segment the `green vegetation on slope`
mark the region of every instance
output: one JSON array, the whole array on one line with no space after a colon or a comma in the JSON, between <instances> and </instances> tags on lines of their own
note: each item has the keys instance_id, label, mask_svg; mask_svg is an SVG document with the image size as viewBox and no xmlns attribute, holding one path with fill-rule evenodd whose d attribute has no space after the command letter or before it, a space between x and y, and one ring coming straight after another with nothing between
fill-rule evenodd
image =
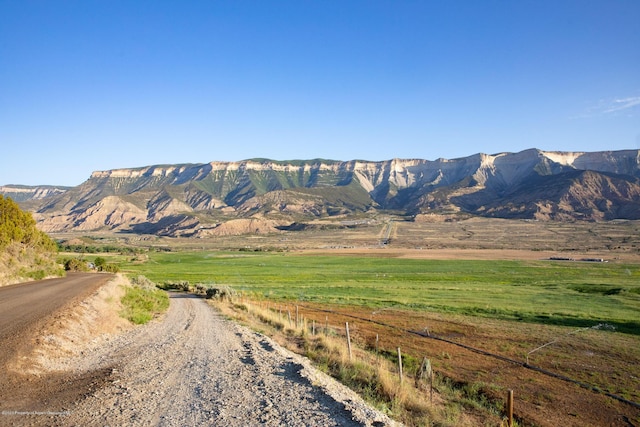
<instances>
[{"instance_id":1,"label":"green vegetation on slope","mask_svg":"<svg viewBox=\"0 0 640 427\"><path fill-rule=\"evenodd\" d=\"M161 289L157 289L154 284L143 276L139 276L132 280L133 286L126 289L125 295L120 299L123 306L121 316L136 324L145 324L159 314L164 312L169 306L169 299L167 293Z\"/></svg>"},{"instance_id":2,"label":"green vegetation on slope","mask_svg":"<svg viewBox=\"0 0 640 427\"><path fill-rule=\"evenodd\" d=\"M10 243L19 243L29 247L42 249L44 251L56 251L56 245L47 235L36 228L36 223L30 213L22 211L17 204L9 198L5 198L0 194L0 249L5 249Z\"/></svg>"},{"instance_id":3,"label":"green vegetation on slope","mask_svg":"<svg viewBox=\"0 0 640 427\"><path fill-rule=\"evenodd\" d=\"M239 290L272 299L313 301L323 303L365 306L377 309L394 307L427 311L455 313L540 323L584 327L606 322L620 331L640 335L640 323L637 318L640 307L640 266L632 264L503 261L433 260L254 253L182 252L178 253L152 253L147 263L127 265L124 269L146 276L157 282L186 280L192 283L213 283L230 285Z\"/></svg>"},{"instance_id":4,"label":"green vegetation on slope","mask_svg":"<svg viewBox=\"0 0 640 427\"><path fill-rule=\"evenodd\" d=\"M41 279L48 276L65 274L55 260L57 249L55 242L36 228L36 223L30 213L22 211L14 201L0 195L0 285L18 282L28 279Z\"/></svg>"}]
</instances>

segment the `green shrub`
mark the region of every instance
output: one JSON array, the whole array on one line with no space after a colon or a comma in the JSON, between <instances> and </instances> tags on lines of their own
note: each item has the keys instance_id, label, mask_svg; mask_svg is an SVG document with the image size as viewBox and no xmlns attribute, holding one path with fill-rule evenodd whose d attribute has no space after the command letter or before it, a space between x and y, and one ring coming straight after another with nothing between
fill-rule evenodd
<instances>
[{"instance_id":1,"label":"green shrub","mask_svg":"<svg viewBox=\"0 0 640 427\"><path fill-rule=\"evenodd\" d=\"M85 261L78 258L69 258L71 259L66 259L64 262L64 267L65 271L80 272L88 271L90 269Z\"/></svg>"},{"instance_id":2,"label":"green shrub","mask_svg":"<svg viewBox=\"0 0 640 427\"><path fill-rule=\"evenodd\" d=\"M223 284L222 286L211 286L206 289L206 299L212 299L214 298L223 300L224 299L231 300L232 298L237 296L237 292L232 288Z\"/></svg>"},{"instance_id":3,"label":"green shrub","mask_svg":"<svg viewBox=\"0 0 640 427\"><path fill-rule=\"evenodd\" d=\"M158 287L165 290L176 290L185 292L189 292L193 290L193 289L189 282L185 280L181 280L183 281L169 281L162 284L159 284Z\"/></svg>"},{"instance_id":4,"label":"green shrub","mask_svg":"<svg viewBox=\"0 0 640 427\"><path fill-rule=\"evenodd\" d=\"M109 263L107 265L106 263L102 269L102 271L103 271L111 273L118 273L120 270L119 266L117 264Z\"/></svg>"},{"instance_id":5,"label":"green shrub","mask_svg":"<svg viewBox=\"0 0 640 427\"><path fill-rule=\"evenodd\" d=\"M121 299L123 309L120 314L123 317L136 324L144 324L163 312L169 307L169 299L167 293L160 289L156 288L154 283L142 276L139 276L132 280L134 286L127 288L125 295Z\"/></svg>"},{"instance_id":6,"label":"green shrub","mask_svg":"<svg viewBox=\"0 0 640 427\"><path fill-rule=\"evenodd\" d=\"M145 289L156 289L157 287L155 283L143 275L139 275L130 279L132 284L136 287L137 287Z\"/></svg>"}]
</instances>

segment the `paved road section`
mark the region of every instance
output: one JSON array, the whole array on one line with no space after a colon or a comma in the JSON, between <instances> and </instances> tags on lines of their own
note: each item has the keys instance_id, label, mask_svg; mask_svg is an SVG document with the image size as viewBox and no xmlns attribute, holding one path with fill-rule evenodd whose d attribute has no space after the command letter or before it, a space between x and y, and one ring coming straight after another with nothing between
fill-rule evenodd
<instances>
[{"instance_id":1,"label":"paved road section","mask_svg":"<svg viewBox=\"0 0 640 427\"><path fill-rule=\"evenodd\" d=\"M56 378L56 376L38 377L24 375L9 366L20 356L28 353L43 325L48 323L59 312L84 300L114 276L109 274L72 273L65 277L0 287L0 410L19 409L32 406L34 400L44 403L51 395L74 393L92 382L93 378ZM6 420L0 419L0 426Z\"/></svg>"},{"instance_id":2,"label":"paved road section","mask_svg":"<svg viewBox=\"0 0 640 427\"><path fill-rule=\"evenodd\" d=\"M39 281L0 287L0 350L0 367L6 360L6 356L11 356L16 347L10 344L16 339L26 341L22 335L29 332L31 328L38 325L41 321L68 304L85 298L114 276L110 275L83 273L71 273L67 277L50 279Z\"/></svg>"}]
</instances>

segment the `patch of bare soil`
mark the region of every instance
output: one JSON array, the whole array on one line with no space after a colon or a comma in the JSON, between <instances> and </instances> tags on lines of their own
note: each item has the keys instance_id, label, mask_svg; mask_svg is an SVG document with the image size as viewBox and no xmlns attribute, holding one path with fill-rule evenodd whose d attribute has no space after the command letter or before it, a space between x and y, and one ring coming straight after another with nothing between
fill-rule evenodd
<instances>
[{"instance_id":1,"label":"patch of bare soil","mask_svg":"<svg viewBox=\"0 0 640 427\"><path fill-rule=\"evenodd\" d=\"M75 306L54 314L47 324L39 332L35 340L35 346L28 355L23 355L15 362L14 369L19 372L36 376L55 371L71 371L74 367L69 364L73 361L72 356L82 355L95 349L108 344L114 335L133 328L132 324L118 315L122 307L120 301L125 291L125 286L130 286L128 279L121 275L117 275L115 279L110 281L99 289L92 295Z\"/></svg>"},{"instance_id":2,"label":"patch of bare soil","mask_svg":"<svg viewBox=\"0 0 640 427\"><path fill-rule=\"evenodd\" d=\"M31 361L30 374L23 375L21 385L27 391L31 386L30 378L39 381L33 397L13 401L14 407L3 404L0 423L14 425L162 425L175 426L215 424L228 426L265 425L304 425L331 426L394 425L386 416L373 410L351 391L311 367L306 360L283 349L270 339L224 319L200 298L190 295L172 294L169 311L162 317L142 327L131 328L117 324L112 316L117 310L118 283L111 283L83 305L85 309L67 313L44 332L36 350L21 362ZM52 378L58 387L45 387ZM98 324L93 328L86 328L86 322Z\"/></svg>"}]
</instances>

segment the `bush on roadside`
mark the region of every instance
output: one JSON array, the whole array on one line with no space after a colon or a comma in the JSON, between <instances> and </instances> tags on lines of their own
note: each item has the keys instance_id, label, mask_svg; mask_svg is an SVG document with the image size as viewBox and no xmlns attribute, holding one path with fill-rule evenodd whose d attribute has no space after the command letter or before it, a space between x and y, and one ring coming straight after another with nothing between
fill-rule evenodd
<instances>
[{"instance_id":1,"label":"bush on roadside","mask_svg":"<svg viewBox=\"0 0 640 427\"><path fill-rule=\"evenodd\" d=\"M237 296L237 291L229 286L225 285L221 285L217 286L211 286L206 289L206 299L212 299L229 300L229 302L233 298Z\"/></svg>"},{"instance_id":2,"label":"bush on roadside","mask_svg":"<svg viewBox=\"0 0 640 427\"><path fill-rule=\"evenodd\" d=\"M142 288L145 289L156 289L157 287L155 283L143 275L140 275L133 277L130 279L132 284L136 287Z\"/></svg>"},{"instance_id":3,"label":"bush on roadside","mask_svg":"<svg viewBox=\"0 0 640 427\"><path fill-rule=\"evenodd\" d=\"M162 284L156 285L160 288L166 290L176 290L185 292L189 292L193 290L193 288L188 281L183 280L175 282L171 281L165 282Z\"/></svg>"},{"instance_id":4,"label":"bush on roadside","mask_svg":"<svg viewBox=\"0 0 640 427\"><path fill-rule=\"evenodd\" d=\"M102 269L102 271L110 273L118 273L120 270L118 265L111 263L107 263Z\"/></svg>"},{"instance_id":5,"label":"bush on roadside","mask_svg":"<svg viewBox=\"0 0 640 427\"><path fill-rule=\"evenodd\" d=\"M83 260L79 258L69 258L64 261L64 267L65 271L78 272L85 272L89 270L87 263Z\"/></svg>"}]
</instances>

